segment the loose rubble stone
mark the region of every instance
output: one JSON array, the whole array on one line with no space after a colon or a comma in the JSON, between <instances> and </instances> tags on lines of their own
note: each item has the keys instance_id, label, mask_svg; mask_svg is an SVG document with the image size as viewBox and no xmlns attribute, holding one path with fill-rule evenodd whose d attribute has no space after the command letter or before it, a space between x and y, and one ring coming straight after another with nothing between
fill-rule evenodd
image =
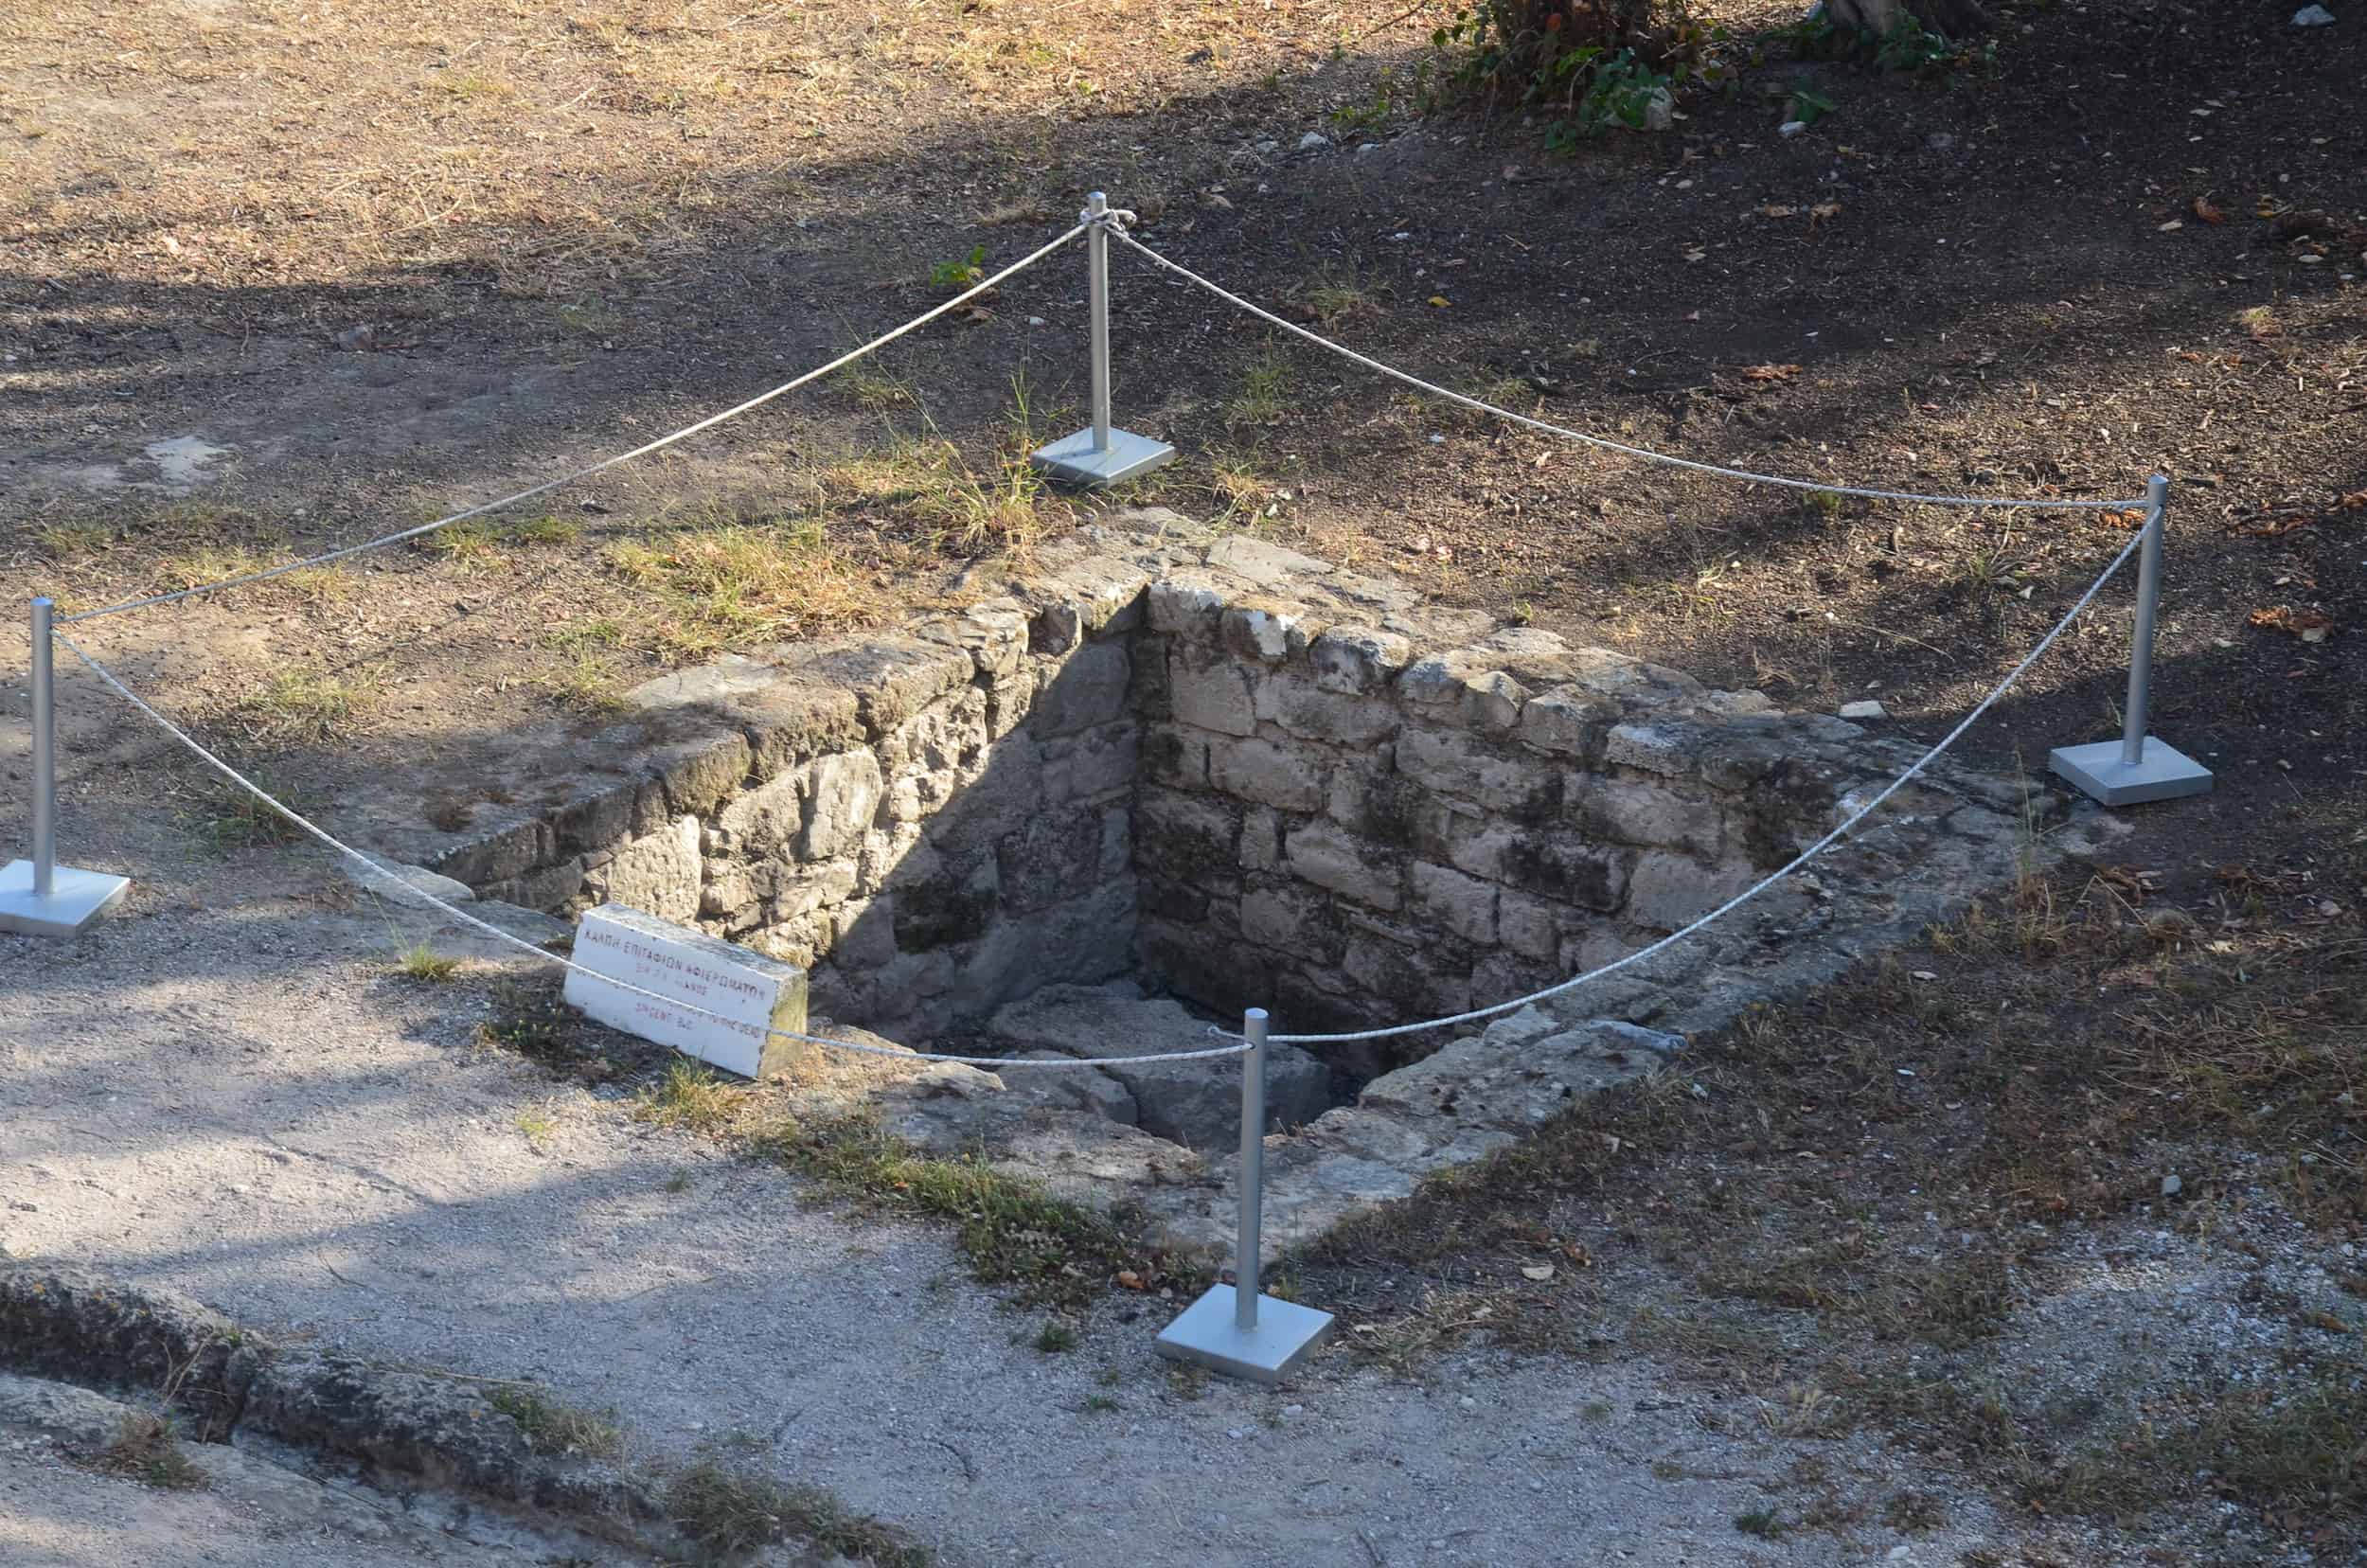
<instances>
[{"instance_id":1,"label":"loose rubble stone","mask_svg":"<svg viewBox=\"0 0 2367 1568\"><path fill-rule=\"evenodd\" d=\"M995 1037L1020 1048L1094 1060L1207 1050L1224 1043L1201 1022L1172 1001L1147 1001L1093 988L1055 986L997 1011L990 1025ZM1143 1130L1189 1147L1218 1149L1237 1142L1241 1118L1239 1065L1228 1058L1170 1062L1112 1062L1104 1070L1130 1093ZM1269 1125L1279 1128L1309 1122L1328 1109L1329 1071L1305 1052L1285 1044L1268 1047L1267 1099Z\"/></svg>"}]
</instances>

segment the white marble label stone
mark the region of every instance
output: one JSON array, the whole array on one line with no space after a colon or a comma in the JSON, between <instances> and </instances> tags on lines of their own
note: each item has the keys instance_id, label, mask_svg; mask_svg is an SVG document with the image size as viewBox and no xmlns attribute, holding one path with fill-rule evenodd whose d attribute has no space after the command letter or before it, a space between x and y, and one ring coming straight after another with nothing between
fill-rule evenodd
<instances>
[{"instance_id":1,"label":"white marble label stone","mask_svg":"<svg viewBox=\"0 0 2367 1568\"><path fill-rule=\"evenodd\" d=\"M767 1033L768 1028L801 1032L807 1027L807 975L801 969L614 902L586 913L578 928L572 956L578 968L568 971L563 999L599 1022L743 1077L756 1078L781 1067L810 1046ZM607 981L620 981L639 990L626 990Z\"/></svg>"}]
</instances>

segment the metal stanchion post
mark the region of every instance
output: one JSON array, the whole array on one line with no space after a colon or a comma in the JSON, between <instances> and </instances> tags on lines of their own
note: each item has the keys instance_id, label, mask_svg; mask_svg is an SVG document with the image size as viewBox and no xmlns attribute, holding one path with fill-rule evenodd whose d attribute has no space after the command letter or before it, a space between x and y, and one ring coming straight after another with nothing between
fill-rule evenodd
<instances>
[{"instance_id":1,"label":"metal stanchion post","mask_svg":"<svg viewBox=\"0 0 2367 1568\"><path fill-rule=\"evenodd\" d=\"M32 859L12 862L0 870L0 931L30 935L72 935L120 899L130 883L124 878L56 865L56 811L53 602L45 597L32 600L29 688L32 748L29 819Z\"/></svg>"},{"instance_id":2,"label":"metal stanchion post","mask_svg":"<svg viewBox=\"0 0 2367 1568\"><path fill-rule=\"evenodd\" d=\"M1264 1008L1247 1009L1242 1032L1250 1047L1243 1055L1242 1116L1235 1283L1213 1285L1160 1334L1155 1345L1162 1355L1201 1363L1224 1374L1270 1383L1280 1381L1330 1334L1333 1315L1263 1295L1260 1291L1263 1149L1269 1016Z\"/></svg>"},{"instance_id":3,"label":"metal stanchion post","mask_svg":"<svg viewBox=\"0 0 2367 1568\"><path fill-rule=\"evenodd\" d=\"M2128 686L2121 739L2055 749L2049 754L2051 770L2105 805L2115 806L2180 797L2209 792L2213 775L2199 763L2146 733L2152 659L2161 586L2161 565L2166 520L2168 479L2157 474L2149 480L2145 529L2139 552L2139 580Z\"/></svg>"},{"instance_id":4,"label":"metal stanchion post","mask_svg":"<svg viewBox=\"0 0 2367 1568\"><path fill-rule=\"evenodd\" d=\"M1250 1047L1243 1057L1236 1263L1235 1327L1242 1334L1254 1333L1257 1324L1261 1276L1263 1170L1263 1145L1268 1052L1269 1014L1259 1007L1245 1012L1244 1036Z\"/></svg>"},{"instance_id":5,"label":"metal stanchion post","mask_svg":"<svg viewBox=\"0 0 2367 1568\"><path fill-rule=\"evenodd\" d=\"M1109 225L1120 216L1108 206L1105 193L1094 190L1079 217L1088 225L1091 407L1091 426L1050 444L1034 454L1032 461L1057 481L1085 488L1102 488L1153 470L1175 457L1173 447L1112 426L1109 317Z\"/></svg>"}]
</instances>

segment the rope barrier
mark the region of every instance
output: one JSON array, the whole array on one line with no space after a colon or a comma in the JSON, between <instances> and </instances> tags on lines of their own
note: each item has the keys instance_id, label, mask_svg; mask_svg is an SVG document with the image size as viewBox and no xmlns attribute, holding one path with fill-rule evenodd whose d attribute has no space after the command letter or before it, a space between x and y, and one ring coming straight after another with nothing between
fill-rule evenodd
<instances>
[{"instance_id":1,"label":"rope barrier","mask_svg":"<svg viewBox=\"0 0 2367 1568\"><path fill-rule=\"evenodd\" d=\"M1679 457L1573 430L1441 387L1321 336L1218 285L1134 239L1123 225L1129 214L1114 210L1086 221L1017 261L912 320L819 367L680 430L554 479L406 530L276 567L60 617L62 625L130 612L278 577L425 535L464 520L492 512L679 442L830 374L968 302L1047 257L1091 228L1100 227L1151 262L1278 329L1364 367L1440 399L1541 432L1654 463L1756 484L1871 499L1942 506L2062 510L2150 507L2148 502L1953 496L1891 491L1767 474ZM2144 526L2047 634L1952 730L1875 796L1781 868L1686 926L1631 953L1526 996L1438 1019L1360 1031L1271 1036L1271 1042L1299 1044L1357 1042L1413 1034L1491 1018L1567 992L1654 956L1682 942L1789 877L1845 835L1940 757L2038 661L2141 545L2159 511L2151 508ZM62 631L55 637L116 693L218 773L324 846L365 869L371 880L500 942L573 972L701 1017L732 1024L721 1015L603 974L541 948L417 887L279 801L165 717ZM861 1054L985 1067L1087 1067L1204 1060L1239 1055L1252 1048L1241 1037L1213 1026L1210 1034L1237 1042L1203 1050L1115 1058L1029 1060L892 1050L767 1027L767 1036Z\"/></svg>"},{"instance_id":2,"label":"rope barrier","mask_svg":"<svg viewBox=\"0 0 2367 1568\"><path fill-rule=\"evenodd\" d=\"M1576 989L1651 957L1686 939L1788 878L1845 835L1948 750L2050 649L2144 543L2147 528L2141 527L2066 615L1966 718L1886 787L1780 869L1682 928L1633 953L1550 987L1509 1001L1425 1022L1359 1031L1315 1034L1273 1034L1270 1042L1300 1044L1360 1042L1423 1032L1498 1016ZM1229 1040L1241 1038L1212 1025L1211 1033Z\"/></svg>"},{"instance_id":3,"label":"rope barrier","mask_svg":"<svg viewBox=\"0 0 2367 1568\"><path fill-rule=\"evenodd\" d=\"M318 842L364 868L372 882L532 956L624 991L662 1003L676 1010L746 1027L741 1022L599 972L515 935L412 884L364 852L347 845L275 797L165 717L63 633L55 637L116 693L218 773ZM1087 1068L1226 1058L1246 1053L1247 1044L1118 1058L1026 1060L896 1050L766 1026L767 1036L899 1060L946 1062L988 1068Z\"/></svg>"},{"instance_id":4,"label":"rope barrier","mask_svg":"<svg viewBox=\"0 0 2367 1568\"><path fill-rule=\"evenodd\" d=\"M1108 226L1112 236L1155 264L1272 325L1363 367L1446 401L1552 435L1659 464L1753 483L1861 498L1944 506L2033 509L2116 509L2145 507L2147 502L2056 499L2003 499L1896 492L1765 474L1671 455L1573 430L1447 389L1342 346L1266 310L1181 265L1138 241L1114 222Z\"/></svg>"},{"instance_id":5,"label":"rope barrier","mask_svg":"<svg viewBox=\"0 0 2367 1568\"><path fill-rule=\"evenodd\" d=\"M1091 225L1081 223L1054 241L912 320L831 361L722 411L637 447L501 498L457 511L424 525L298 561L169 593L140 597L59 618L60 624L69 624L156 606L279 577L423 536L466 520L494 512L662 449L740 416L847 365L970 301L1043 258L1084 233Z\"/></svg>"}]
</instances>

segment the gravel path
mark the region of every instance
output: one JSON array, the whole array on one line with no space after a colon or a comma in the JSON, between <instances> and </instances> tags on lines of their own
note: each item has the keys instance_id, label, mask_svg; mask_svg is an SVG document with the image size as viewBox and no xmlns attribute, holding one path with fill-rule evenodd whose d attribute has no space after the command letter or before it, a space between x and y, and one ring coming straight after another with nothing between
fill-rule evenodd
<instances>
[{"instance_id":1,"label":"gravel path","mask_svg":"<svg viewBox=\"0 0 2367 1568\"><path fill-rule=\"evenodd\" d=\"M1874 1518L1898 1487L1945 1485L1862 1439L1803 1445L1761 1438L1745 1392L1715 1399L1648 1365L1450 1359L1422 1383L1393 1380L1334 1352L1279 1393L1216 1381L1196 1391L1172 1381L1150 1345L1166 1311L1105 1311L1074 1352L1047 1357L1031 1347L1038 1322L978 1289L936 1233L841 1216L782 1173L737 1164L471 1040L486 988L409 983L385 972L385 956L415 935L406 918L305 886L306 864L253 855L135 888L131 908L71 945L0 936L0 1240L21 1256L67 1257L184 1292L261 1328L411 1365L546 1381L561 1399L615 1409L641 1458L678 1459L706 1448L832 1490L848 1506L909 1527L954 1564L1446 1564L1948 1562L1998 1530L1979 1500L1952 1501L1947 1531L1913 1539L1870 1523L1769 1541L1737 1534L1735 1517L1771 1506L1806 1454ZM32 1549L63 1562L215 1560L121 1547L83 1480L43 1475ZM228 903L232 883L264 897Z\"/></svg>"}]
</instances>

